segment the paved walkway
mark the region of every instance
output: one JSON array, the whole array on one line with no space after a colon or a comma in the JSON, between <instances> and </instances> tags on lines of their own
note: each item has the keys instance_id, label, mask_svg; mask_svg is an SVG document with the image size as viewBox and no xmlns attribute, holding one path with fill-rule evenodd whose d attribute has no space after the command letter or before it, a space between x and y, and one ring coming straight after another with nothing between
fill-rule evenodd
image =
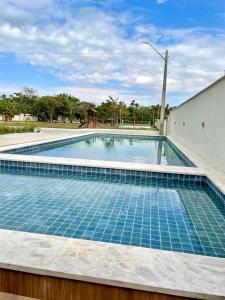
<instances>
[{"instance_id":1,"label":"paved walkway","mask_svg":"<svg viewBox=\"0 0 225 300\"><path fill-rule=\"evenodd\" d=\"M50 133L41 132L37 133L20 133L14 134L0 135L0 147L5 146L15 145L19 144L32 142L46 140L57 138L64 137L74 134L76 133L73 133L75 132L66 134L65 132L59 132L61 133L55 132L57 133L52 132Z\"/></svg>"}]
</instances>

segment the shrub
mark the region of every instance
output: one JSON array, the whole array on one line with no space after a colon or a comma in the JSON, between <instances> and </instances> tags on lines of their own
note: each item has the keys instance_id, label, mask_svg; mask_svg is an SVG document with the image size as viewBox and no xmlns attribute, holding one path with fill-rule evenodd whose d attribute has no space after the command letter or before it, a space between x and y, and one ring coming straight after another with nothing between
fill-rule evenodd
<instances>
[{"instance_id":1,"label":"shrub","mask_svg":"<svg viewBox=\"0 0 225 300\"><path fill-rule=\"evenodd\" d=\"M17 133L30 132L34 132L35 125L30 124L18 125L19 126L12 125L8 125L0 124L0 134L4 134Z\"/></svg>"}]
</instances>

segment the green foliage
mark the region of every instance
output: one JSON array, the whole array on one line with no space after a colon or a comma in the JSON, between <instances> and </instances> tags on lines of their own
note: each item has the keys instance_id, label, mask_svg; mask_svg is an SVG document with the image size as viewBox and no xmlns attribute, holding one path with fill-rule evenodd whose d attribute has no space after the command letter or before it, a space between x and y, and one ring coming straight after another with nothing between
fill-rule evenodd
<instances>
[{"instance_id":1,"label":"green foliage","mask_svg":"<svg viewBox=\"0 0 225 300\"><path fill-rule=\"evenodd\" d=\"M24 87L21 92L17 93L14 93L14 94L10 96L13 100L15 104L16 113L19 114L21 113L28 114L32 113L32 108L36 99L38 98L37 93L34 89L28 87Z\"/></svg>"},{"instance_id":2,"label":"green foliage","mask_svg":"<svg viewBox=\"0 0 225 300\"><path fill-rule=\"evenodd\" d=\"M48 95L44 96L39 96L33 88L24 87L21 92L13 94L9 96L4 95L0 96L0 115L3 115L5 121L11 121L14 115L22 113L27 114L36 115L39 121L52 123L57 121L60 117L63 123L66 119L71 123L75 120L83 121L86 108L91 107L97 111L98 122L111 124L111 126L116 126L123 121L133 124L147 122L153 125L155 120L159 118L160 112L160 105L145 106L141 106L134 100L132 100L129 106L128 106L118 98L110 97L99 105L84 101L82 101L75 97L64 93L52 96ZM165 112L166 116L168 115L171 108L167 105ZM7 131L11 129L3 129Z\"/></svg>"},{"instance_id":3,"label":"green foliage","mask_svg":"<svg viewBox=\"0 0 225 300\"><path fill-rule=\"evenodd\" d=\"M16 102L10 97L8 98L4 95L2 95L0 101L0 114L5 116L5 120L10 121L14 115L16 111Z\"/></svg>"},{"instance_id":4,"label":"green foliage","mask_svg":"<svg viewBox=\"0 0 225 300\"><path fill-rule=\"evenodd\" d=\"M18 133L27 132L34 132L35 125L33 124L16 125L16 126L0 124L0 134Z\"/></svg>"}]
</instances>

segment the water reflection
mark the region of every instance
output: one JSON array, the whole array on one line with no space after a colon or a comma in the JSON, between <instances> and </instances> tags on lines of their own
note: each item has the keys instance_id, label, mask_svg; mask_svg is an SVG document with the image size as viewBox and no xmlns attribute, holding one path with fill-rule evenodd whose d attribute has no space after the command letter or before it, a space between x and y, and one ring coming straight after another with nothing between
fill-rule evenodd
<instances>
[{"instance_id":1,"label":"water reflection","mask_svg":"<svg viewBox=\"0 0 225 300\"><path fill-rule=\"evenodd\" d=\"M97 138L94 138L90 139L84 140L85 144L91 147L93 143L96 143L97 142Z\"/></svg>"},{"instance_id":2,"label":"water reflection","mask_svg":"<svg viewBox=\"0 0 225 300\"><path fill-rule=\"evenodd\" d=\"M163 141L158 141L157 146L157 164L160 165L161 165L162 155L162 153Z\"/></svg>"},{"instance_id":3,"label":"water reflection","mask_svg":"<svg viewBox=\"0 0 225 300\"><path fill-rule=\"evenodd\" d=\"M104 138L100 140L102 141L104 147L105 147L106 150L111 150L116 147L115 146L116 140L113 138L111 138L105 139Z\"/></svg>"},{"instance_id":4,"label":"water reflection","mask_svg":"<svg viewBox=\"0 0 225 300\"><path fill-rule=\"evenodd\" d=\"M110 136L108 137L97 137L87 138L87 139L58 146L51 145L51 148L43 149L42 150L38 149L35 151L38 155L43 156L62 157L75 158L99 160L113 161L130 162L164 165L175 165L182 166L184 165L189 166L189 162L186 161L182 154L179 154L169 142L162 138L134 138L128 137L126 138ZM32 151L24 154L32 154L35 152Z\"/></svg>"}]
</instances>

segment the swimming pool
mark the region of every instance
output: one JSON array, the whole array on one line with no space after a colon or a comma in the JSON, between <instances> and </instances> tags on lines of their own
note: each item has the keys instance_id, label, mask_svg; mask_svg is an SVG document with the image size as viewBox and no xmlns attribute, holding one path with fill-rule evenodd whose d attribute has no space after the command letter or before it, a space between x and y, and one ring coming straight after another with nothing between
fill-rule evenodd
<instances>
[{"instance_id":1,"label":"swimming pool","mask_svg":"<svg viewBox=\"0 0 225 300\"><path fill-rule=\"evenodd\" d=\"M221 257L225 257L225 221L224 198L213 191L207 182L206 178L198 176L143 172L70 166L58 166L42 164L10 162L1 162L0 167L1 196L0 207L0 228L14 230L92 240L188 253Z\"/></svg>"},{"instance_id":2,"label":"swimming pool","mask_svg":"<svg viewBox=\"0 0 225 300\"><path fill-rule=\"evenodd\" d=\"M111 161L132 162L139 163L164 165L187 166L191 167L195 165L178 149L165 137L137 136L133 135L99 134L100 133L69 139L62 141L48 143L44 143L41 145L19 148L5 152L10 153L14 153L26 155L33 155L53 157L62 157L84 159Z\"/></svg>"}]
</instances>

